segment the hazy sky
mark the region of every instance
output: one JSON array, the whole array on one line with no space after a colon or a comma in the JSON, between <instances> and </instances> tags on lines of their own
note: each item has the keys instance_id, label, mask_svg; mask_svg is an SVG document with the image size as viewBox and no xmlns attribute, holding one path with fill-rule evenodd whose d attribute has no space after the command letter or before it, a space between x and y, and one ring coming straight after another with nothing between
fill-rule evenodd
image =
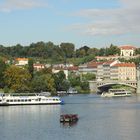
<instances>
[{"instance_id":1,"label":"hazy sky","mask_svg":"<svg viewBox=\"0 0 140 140\"><path fill-rule=\"evenodd\" d=\"M58 45L62 42L67 42L74 43L77 48L81 47L85 45L92 47L104 47L108 46L112 43L115 45L124 45L128 44L140 47L140 0L0 0L0 44L5 45L14 45L19 43L22 45L28 45L33 42L43 41L46 42L51 41Z\"/></svg>"}]
</instances>

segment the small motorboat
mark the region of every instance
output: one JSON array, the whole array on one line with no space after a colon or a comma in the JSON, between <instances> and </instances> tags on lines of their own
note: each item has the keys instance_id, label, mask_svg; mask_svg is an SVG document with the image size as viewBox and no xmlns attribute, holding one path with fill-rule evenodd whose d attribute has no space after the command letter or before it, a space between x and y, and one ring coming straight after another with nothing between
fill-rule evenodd
<instances>
[{"instance_id":1,"label":"small motorboat","mask_svg":"<svg viewBox=\"0 0 140 140\"><path fill-rule=\"evenodd\" d=\"M64 122L62 123L69 122L77 122L78 120L79 119L77 114L62 114L64 115L60 115L60 122Z\"/></svg>"}]
</instances>

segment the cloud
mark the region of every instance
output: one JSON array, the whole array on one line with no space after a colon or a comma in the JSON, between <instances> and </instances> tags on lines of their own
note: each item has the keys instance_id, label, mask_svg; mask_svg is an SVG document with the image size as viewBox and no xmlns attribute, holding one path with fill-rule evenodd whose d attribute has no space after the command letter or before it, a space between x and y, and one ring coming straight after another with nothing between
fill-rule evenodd
<instances>
[{"instance_id":1,"label":"cloud","mask_svg":"<svg viewBox=\"0 0 140 140\"><path fill-rule=\"evenodd\" d=\"M5 1L0 3L0 11L6 12L10 12L14 10L29 9L39 7L45 6L46 4L42 2L44 1L38 0L5 0Z\"/></svg>"},{"instance_id":2,"label":"cloud","mask_svg":"<svg viewBox=\"0 0 140 140\"><path fill-rule=\"evenodd\" d=\"M135 34L140 33L140 1L138 0L119 0L121 4L121 7L114 9L84 9L73 14L79 17L86 18L88 19L86 23L76 24L72 25L72 29L80 31L81 29L82 33L90 35L112 35L129 34L127 33Z\"/></svg>"}]
</instances>

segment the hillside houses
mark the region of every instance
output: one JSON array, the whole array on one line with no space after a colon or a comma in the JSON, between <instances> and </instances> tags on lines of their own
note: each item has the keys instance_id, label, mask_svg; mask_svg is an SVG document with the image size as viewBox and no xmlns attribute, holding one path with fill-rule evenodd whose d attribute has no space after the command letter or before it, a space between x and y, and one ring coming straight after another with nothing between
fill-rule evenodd
<instances>
[{"instance_id":1,"label":"hillside houses","mask_svg":"<svg viewBox=\"0 0 140 140\"><path fill-rule=\"evenodd\" d=\"M72 64L57 64L53 65L49 64L42 64L38 62L38 63L36 62L33 64L34 70L39 71L45 68L52 67L52 71L53 73L57 73L60 71L64 71L65 74L67 79L68 79L69 74L72 72L80 76L88 73L97 75L96 76L96 80L103 80L107 79L116 80L114 79L123 80L136 80L136 65L133 63L127 63L121 62L120 63L119 58L124 58L127 60L131 58L135 58L138 57L135 52L137 48L131 45L124 45L119 47L120 51L120 54L105 56L96 56L96 61L94 58L94 60L84 64L78 65L80 66L75 66L71 63ZM15 65L18 66L24 66L28 64L28 58L16 58L15 61Z\"/></svg>"},{"instance_id":2,"label":"hillside houses","mask_svg":"<svg viewBox=\"0 0 140 140\"><path fill-rule=\"evenodd\" d=\"M135 52L137 48L135 46L129 45L123 45L119 47L120 50L120 54L105 56L96 56L96 60L98 61L103 60L105 61L106 59L106 61L111 60L119 60L117 59L122 58L127 59L127 60L131 58L136 58L140 56L138 54L137 56Z\"/></svg>"},{"instance_id":3,"label":"hillside houses","mask_svg":"<svg viewBox=\"0 0 140 140\"><path fill-rule=\"evenodd\" d=\"M15 61L15 65L18 66L24 66L28 64L29 59L27 58L16 58Z\"/></svg>"},{"instance_id":4,"label":"hillside houses","mask_svg":"<svg viewBox=\"0 0 140 140\"><path fill-rule=\"evenodd\" d=\"M86 64L82 66L79 66L79 72L83 74L92 73L96 75L96 80L136 80L136 65L133 63L123 63L125 62L121 63L120 61L116 60L114 61L98 62L93 62L95 61L88 63L86 66Z\"/></svg>"}]
</instances>

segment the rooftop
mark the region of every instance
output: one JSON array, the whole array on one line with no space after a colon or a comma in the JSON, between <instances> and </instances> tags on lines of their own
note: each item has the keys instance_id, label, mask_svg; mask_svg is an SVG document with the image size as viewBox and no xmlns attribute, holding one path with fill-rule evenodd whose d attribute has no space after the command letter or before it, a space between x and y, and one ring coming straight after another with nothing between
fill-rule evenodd
<instances>
[{"instance_id":1,"label":"rooftop","mask_svg":"<svg viewBox=\"0 0 140 140\"><path fill-rule=\"evenodd\" d=\"M135 63L118 63L112 66L121 67L136 67Z\"/></svg>"},{"instance_id":2,"label":"rooftop","mask_svg":"<svg viewBox=\"0 0 140 140\"><path fill-rule=\"evenodd\" d=\"M120 46L119 48L125 50L132 50L136 49L136 47L129 45L122 45L124 46Z\"/></svg>"},{"instance_id":3,"label":"rooftop","mask_svg":"<svg viewBox=\"0 0 140 140\"><path fill-rule=\"evenodd\" d=\"M28 58L16 58L17 61L28 61Z\"/></svg>"},{"instance_id":4,"label":"rooftop","mask_svg":"<svg viewBox=\"0 0 140 140\"><path fill-rule=\"evenodd\" d=\"M92 61L88 63L87 66L89 68L95 68L93 67L97 68L97 66L103 64L105 62L98 62Z\"/></svg>"}]
</instances>

